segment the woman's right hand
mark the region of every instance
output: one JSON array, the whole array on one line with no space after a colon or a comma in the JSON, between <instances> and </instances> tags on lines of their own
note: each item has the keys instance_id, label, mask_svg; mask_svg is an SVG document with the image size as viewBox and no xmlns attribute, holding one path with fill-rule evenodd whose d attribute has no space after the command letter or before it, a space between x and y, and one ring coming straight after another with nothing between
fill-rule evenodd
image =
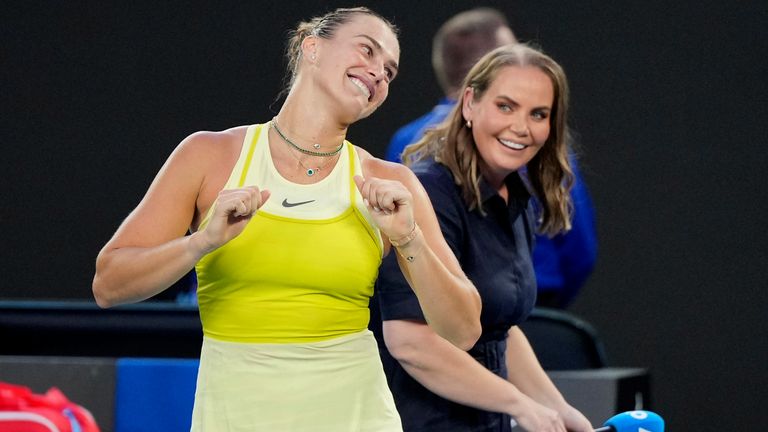
<instances>
[{"instance_id":1,"label":"woman's right hand","mask_svg":"<svg viewBox=\"0 0 768 432\"><path fill-rule=\"evenodd\" d=\"M237 189L226 189L219 192L217 197L213 204L213 213L205 228L199 232L201 239L203 252L208 253L223 245L241 233L254 214L266 201L271 193L267 190L260 191L256 185Z\"/></svg>"},{"instance_id":2,"label":"woman's right hand","mask_svg":"<svg viewBox=\"0 0 768 432\"><path fill-rule=\"evenodd\" d=\"M511 414L520 427L529 432L567 432L564 422L558 412L536 402L532 399L522 394L522 398L517 414Z\"/></svg>"}]
</instances>

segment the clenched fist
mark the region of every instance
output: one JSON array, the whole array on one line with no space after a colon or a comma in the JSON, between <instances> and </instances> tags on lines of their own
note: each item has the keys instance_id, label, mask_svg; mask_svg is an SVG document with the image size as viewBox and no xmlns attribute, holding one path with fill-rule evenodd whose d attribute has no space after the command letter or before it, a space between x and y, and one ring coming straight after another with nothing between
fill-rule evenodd
<instances>
[{"instance_id":1,"label":"clenched fist","mask_svg":"<svg viewBox=\"0 0 768 432\"><path fill-rule=\"evenodd\" d=\"M227 189L220 191L213 205L213 213L207 225L201 233L204 235L206 246L206 253L216 249L240 234L255 213L266 201L271 193L267 190L260 191L256 185L237 189Z\"/></svg>"},{"instance_id":2,"label":"clenched fist","mask_svg":"<svg viewBox=\"0 0 768 432\"><path fill-rule=\"evenodd\" d=\"M404 237L412 232L415 224L413 202L413 197L410 191L399 181L382 179L374 177L364 178L360 176L355 176L354 180L374 221L385 236L395 239Z\"/></svg>"}]
</instances>

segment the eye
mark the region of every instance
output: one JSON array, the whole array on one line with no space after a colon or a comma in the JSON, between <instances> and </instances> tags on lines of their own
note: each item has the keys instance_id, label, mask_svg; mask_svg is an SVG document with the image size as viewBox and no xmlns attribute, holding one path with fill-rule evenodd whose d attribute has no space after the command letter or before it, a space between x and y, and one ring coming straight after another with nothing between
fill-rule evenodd
<instances>
[{"instance_id":1,"label":"eye","mask_svg":"<svg viewBox=\"0 0 768 432\"><path fill-rule=\"evenodd\" d=\"M512 106L506 103L498 103L497 105L498 109L502 112L511 112L512 110Z\"/></svg>"},{"instance_id":2,"label":"eye","mask_svg":"<svg viewBox=\"0 0 768 432\"><path fill-rule=\"evenodd\" d=\"M370 46L366 45L362 45L362 48L365 54L370 57L373 53L373 49Z\"/></svg>"},{"instance_id":3,"label":"eye","mask_svg":"<svg viewBox=\"0 0 768 432\"><path fill-rule=\"evenodd\" d=\"M390 81L393 80L395 74L391 68L385 68L385 72L388 80Z\"/></svg>"},{"instance_id":4,"label":"eye","mask_svg":"<svg viewBox=\"0 0 768 432\"><path fill-rule=\"evenodd\" d=\"M548 118L548 112L542 111L535 111L532 113L532 117L537 120L544 120Z\"/></svg>"}]
</instances>

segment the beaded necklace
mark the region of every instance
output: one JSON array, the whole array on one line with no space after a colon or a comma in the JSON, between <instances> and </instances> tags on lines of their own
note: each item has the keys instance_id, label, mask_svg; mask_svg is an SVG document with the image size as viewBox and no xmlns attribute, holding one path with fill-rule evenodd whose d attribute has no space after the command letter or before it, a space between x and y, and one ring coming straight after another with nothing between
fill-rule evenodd
<instances>
[{"instance_id":1,"label":"beaded necklace","mask_svg":"<svg viewBox=\"0 0 768 432\"><path fill-rule=\"evenodd\" d=\"M286 137L283 133L279 128L277 123L276 118L272 118L271 125L282 139L292 147L297 150L303 153L311 156L322 157L330 157L334 156L340 152L343 146L343 142L334 150L330 152L319 152L304 148L296 144ZM320 149L320 144L317 143L312 146L316 149Z\"/></svg>"}]
</instances>

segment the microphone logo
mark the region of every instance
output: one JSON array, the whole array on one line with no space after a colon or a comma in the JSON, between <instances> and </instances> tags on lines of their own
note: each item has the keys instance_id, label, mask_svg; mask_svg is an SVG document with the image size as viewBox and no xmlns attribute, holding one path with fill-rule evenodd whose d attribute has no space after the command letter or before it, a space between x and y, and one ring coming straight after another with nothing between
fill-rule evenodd
<instances>
[{"instance_id":1,"label":"microphone logo","mask_svg":"<svg viewBox=\"0 0 768 432\"><path fill-rule=\"evenodd\" d=\"M664 432L664 420L657 414L649 411L641 410L634 410L615 415L606 421L605 428L598 429L599 431L626 432Z\"/></svg>"}]
</instances>

